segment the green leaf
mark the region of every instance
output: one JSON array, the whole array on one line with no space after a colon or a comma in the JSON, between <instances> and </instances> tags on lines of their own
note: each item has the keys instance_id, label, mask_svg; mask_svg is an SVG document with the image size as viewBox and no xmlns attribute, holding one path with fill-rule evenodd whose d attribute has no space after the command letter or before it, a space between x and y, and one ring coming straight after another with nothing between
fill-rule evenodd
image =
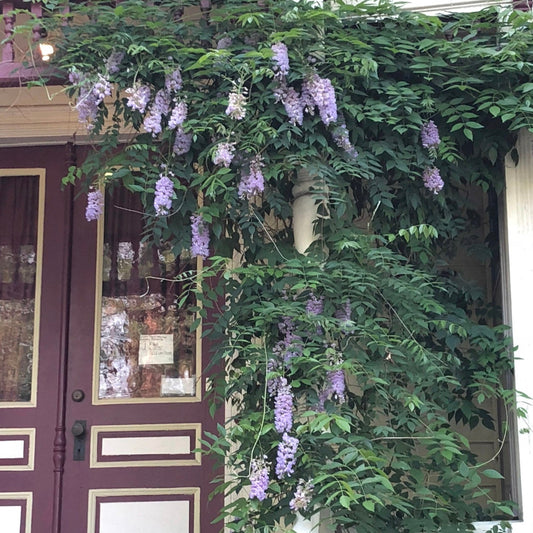
<instances>
[{"instance_id":1,"label":"green leaf","mask_svg":"<svg viewBox=\"0 0 533 533\"><path fill-rule=\"evenodd\" d=\"M503 475L497 471L493 469L487 469L483 471L482 470L482 475L492 479L503 479Z\"/></svg>"},{"instance_id":2,"label":"green leaf","mask_svg":"<svg viewBox=\"0 0 533 533\"><path fill-rule=\"evenodd\" d=\"M366 500L362 502L363 507L370 512L374 512L375 510L375 502L371 500Z\"/></svg>"}]
</instances>

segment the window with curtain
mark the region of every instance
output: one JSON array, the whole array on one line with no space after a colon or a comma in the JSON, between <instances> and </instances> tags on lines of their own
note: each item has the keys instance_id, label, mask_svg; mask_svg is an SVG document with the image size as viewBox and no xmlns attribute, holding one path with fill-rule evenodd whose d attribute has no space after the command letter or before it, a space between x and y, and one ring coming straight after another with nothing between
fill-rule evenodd
<instances>
[{"instance_id":1,"label":"window with curtain","mask_svg":"<svg viewBox=\"0 0 533 533\"><path fill-rule=\"evenodd\" d=\"M0 176L0 402L30 402L32 390L32 368L34 356L35 298L36 289L37 243L39 196L39 176Z\"/></svg>"},{"instance_id":2,"label":"window with curtain","mask_svg":"<svg viewBox=\"0 0 533 533\"><path fill-rule=\"evenodd\" d=\"M106 199L102 269L99 380L99 399L132 398L158 398L195 395L196 359L196 333L190 330L195 315L187 309L196 301L190 290L193 281L187 273L194 272L196 262L187 257L175 257L170 248L158 247L143 241L143 218L139 198L123 188L115 188ZM183 298L187 305L178 305Z\"/></svg>"}]
</instances>

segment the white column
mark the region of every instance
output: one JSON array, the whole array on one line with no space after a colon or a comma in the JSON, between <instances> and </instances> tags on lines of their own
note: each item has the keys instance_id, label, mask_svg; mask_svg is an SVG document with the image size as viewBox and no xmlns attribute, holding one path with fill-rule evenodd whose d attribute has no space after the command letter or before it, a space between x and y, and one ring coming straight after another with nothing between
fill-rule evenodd
<instances>
[{"instance_id":1,"label":"white column","mask_svg":"<svg viewBox=\"0 0 533 533\"><path fill-rule=\"evenodd\" d=\"M514 361L516 390L533 397L533 328L532 324L533 288L533 136L524 129L519 136L516 147L519 157L519 162L516 166L509 156L506 161L506 184L504 214L506 254L504 249L502 265L509 285L504 300L506 311L506 322L512 326L513 344L518 347ZM518 470L520 494L513 494L512 498L520 503L523 520L512 523L512 533L530 533L533 529L533 456L533 435L527 431L531 425L531 419L517 419L518 436L516 464ZM528 403L518 396L519 407L528 407ZM480 527L479 531L486 530Z\"/></svg>"},{"instance_id":2,"label":"white column","mask_svg":"<svg viewBox=\"0 0 533 533\"><path fill-rule=\"evenodd\" d=\"M293 204L293 224L294 242L296 250L303 254L317 237L314 232L314 224L318 217L318 212L316 199L312 191L312 189L315 184L315 180L306 169L300 169L297 173L297 178L293 190L294 201Z\"/></svg>"}]
</instances>

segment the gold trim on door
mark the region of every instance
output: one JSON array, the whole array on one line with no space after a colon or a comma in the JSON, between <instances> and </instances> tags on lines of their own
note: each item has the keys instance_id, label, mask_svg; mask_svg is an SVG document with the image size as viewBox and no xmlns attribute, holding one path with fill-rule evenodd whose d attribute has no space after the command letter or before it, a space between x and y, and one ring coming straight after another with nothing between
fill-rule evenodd
<instances>
[{"instance_id":1,"label":"gold trim on door","mask_svg":"<svg viewBox=\"0 0 533 533\"><path fill-rule=\"evenodd\" d=\"M32 512L33 492L0 492L0 500L26 500L26 509L25 514L21 514L21 520L25 520L25 533L31 533L32 527Z\"/></svg>"},{"instance_id":2,"label":"gold trim on door","mask_svg":"<svg viewBox=\"0 0 533 533\"><path fill-rule=\"evenodd\" d=\"M129 425L100 425L91 427L90 460L90 468L150 467L158 466L165 467L188 466L201 466L200 438L202 430L200 423L182 423L180 424L151 424ZM194 440L191 444L189 456L194 454L194 459L153 459L126 461L102 461L98 459L98 438L100 434L109 433L122 433L125 437L129 433L138 433L154 431L169 432L189 431L194 430Z\"/></svg>"},{"instance_id":3,"label":"gold trim on door","mask_svg":"<svg viewBox=\"0 0 533 533\"><path fill-rule=\"evenodd\" d=\"M31 393L29 401L12 402L0 401L0 408L32 408L37 406L37 388L38 376L40 312L41 306L42 268L43 241L44 225L45 191L45 182L46 168L17 168L15 169L0 169L0 178L5 177L38 177L39 183L37 226L36 262L35 283L34 320L33 345L31 387Z\"/></svg>"},{"instance_id":4,"label":"gold trim on door","mask_svg":"<svg viewBox=\"0 0 533 533\"><path fill-rule=\"evenodd\" d=\"M195 335L195 381L194 394L179 396L145 397L135 397L99 398L101 332L102 320L102 293L104 250L104 215L98 219L97 236L96 267L95 319L93 364L93 374L92 401L93 405L145 404L174 403L196 403L202 401L202 323L196 328ZM199 272L203 265L202 257L197 257L196 262L196 267ZM197 307L202 307L201 302L196 302ZM197 312L197 318L201 318Z\"/></svg>"},{"instance_id":5,"label":"gold trim on door","mask_svg":"<svg viewBox=\"0 0 533 533\"><path fill-rule=\"evenodd\" d=\"M148 496L189 495L193 496L193 531L189 533L200 533L200 487L184 487L182 488L139 488L105 489L90 489L88 496L88 516L87 533L95 533L96 530L97 498L113 497Z\"/></svg>"},{"instance_id":6,"label":"gold trim on door","mask_svg":"<svg viewBox=\"0 0 533 533\"><path fill-rule=\"evenodd\" d=\"M0 471L21 471L34 470L35 448L35 442L36 428L0 428L0 436L4 435L13 436L22 436L20 437L28 436L27 464L18 465L0 465Z\"/></svg>"}]
</instances>

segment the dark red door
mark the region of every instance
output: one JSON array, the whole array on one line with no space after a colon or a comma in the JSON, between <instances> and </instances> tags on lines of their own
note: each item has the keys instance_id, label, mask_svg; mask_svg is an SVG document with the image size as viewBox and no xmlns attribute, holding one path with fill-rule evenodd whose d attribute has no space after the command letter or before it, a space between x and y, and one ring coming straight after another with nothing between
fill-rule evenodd
<instances>
[{"instance_id":1,"label":"dark red door","mask_svg":"<svg viewBox=\"0 0 533 533\"><path fill-rule=\"evenodd\" d=\"M185 274L199 266L188 257L174 257L169 247L153 248L141 241L141 218L134 197L119 189L107 200L105 222L86 222L84 194L74 199L69 191L60 192L60 179L73 157L65 147L6 152L2 164L8 168L40 164L46 175L46 207L44 211L39 351L35 374L37 386L34 404L12 401L1 410L0 450L11 450L2 461L12 467L26 459L14 456L36 452L33 468L0 471L0 517L8 517L14 525L6 533L30 532L37 533L144 533L151 530L160 533L209 533L220 529L211 525L221 502L208 500L214 473L211 463L197 451L203 430L213 431L214 422L208 414L203 371L208 355L198 331L189 331L196 316L177 304L189 293L189 303L194 305Z\"/></svg>"}]
</instances>

